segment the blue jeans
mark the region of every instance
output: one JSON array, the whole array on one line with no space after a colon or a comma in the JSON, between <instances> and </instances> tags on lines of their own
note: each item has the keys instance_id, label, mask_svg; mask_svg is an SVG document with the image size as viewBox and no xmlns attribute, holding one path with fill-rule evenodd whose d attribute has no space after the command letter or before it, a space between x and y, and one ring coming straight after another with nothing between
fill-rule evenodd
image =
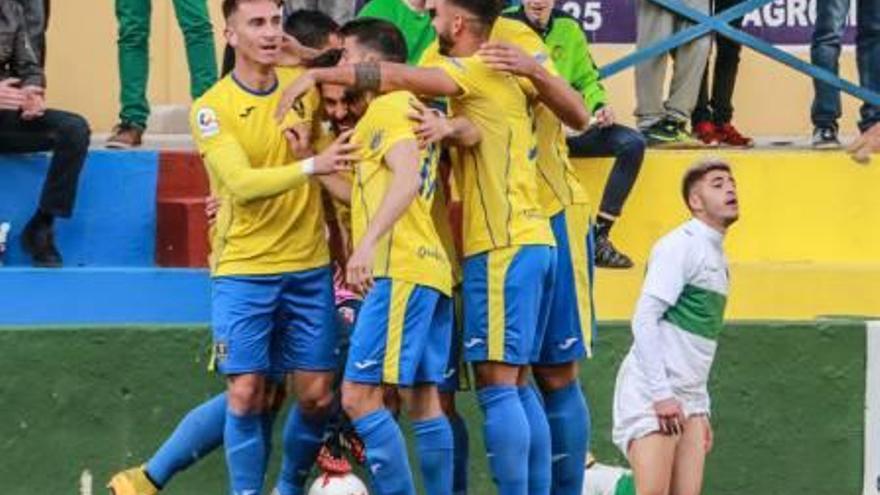
<instances>
[{"instance_id":1,"label":"blue jeans","mask_svg":"<svg viewBox=\"0 0 880 495\"><path fill-rule=\"evenodd\" d=\"M600 206L600 212L613 217L619 217L623 207L636 181L644 158L646 143L644 138L640 132L621 125L616 124L607 128L593 128L582 134L569 138L567 143L572 157L578 158L589 157L615 157L614 163L605 186Z\"/></svg>"},{"instance_id":2,"label":"blue jeans","mask_svg":"<svg viewBox=\"0 0 880 495\"><path fill-rule=\"evenodd\" d=\"M817 19L811 47L811 59L813 64L838 74L842 39L851 0L825 0L817 2ZM857 62L861 86L880 93L880 6L876 0L855 0L857 4ZM836 125L841 115L841 103L839 90L825 83L814 80L815 95L811 112L812 121L815 126L825 126ZM874 124L880 122L880 108L866 103L862 105L859 126L863 131Z\"/></svg>"}]
</instances>

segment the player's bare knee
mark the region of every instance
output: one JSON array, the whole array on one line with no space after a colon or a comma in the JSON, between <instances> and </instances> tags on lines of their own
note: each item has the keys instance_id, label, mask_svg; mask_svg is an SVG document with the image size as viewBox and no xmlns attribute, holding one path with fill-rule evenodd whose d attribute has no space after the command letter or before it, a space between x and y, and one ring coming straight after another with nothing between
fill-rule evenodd
<instances>
[{"instance_id":1,"label":"player's bare knee","mask_svg":"<svg viewBox=\"0 0 880 495\"><path fill-rule=\"evenodd\" d=\"M233 411L240 414L256 413L262 411L264 406L264 399L265 385L263 376L253 374L231 376L228 381L228 396L229 408Z\"/></svg>"},{"instance_id":2,"label":"player's bare knee","mask_svg":"<svg viewBox=\"0 0 880 495\"><path fill-rule=\"evenodd\" d=\"M450 417L456 414L455 394L452 392L441 392L439 396L441 408L445 416Z\"/></svg>"},{"instance_id":3,"label":"player's bare knee","mask_svg":"<svg viewBox=\"0 0 880 495\"><path fill-rule=\"evenodd\" d=\"M321 390L308 396L301 398L299 398L298 403L301 410L306 416L323 416L329 414L333 399L333 393L329 390Z\"/></svg>"},{"instance_id":4,"label":"player's bare knee","mask_svg":"<svg viewBox=\"0 0 880 495\"><path fill-rule=\"evenodd\" d=\"M576 380L578 375L578 367L576 362L558 365L548 366L534 366L532 371L539 388L546 393L562 389L568 386Z\"/></svg>"},{"instance_id":5,"label":"player's bare knee","mask_svg":"<svg viewBox=\"0 0 880 495\"><path fill-rule=\"evenodd\" d=\"M474 365L478 389L488 386L516 386L522 367L505 363L491 362L483 362Z\"/></svg>"},{"instance_id":6,"label":"player's bare knee","mask_svg":"<svg viewBox=\"0 0 880 495\"><path fill-rule=\"evenodd\" d=\"M429 419L443 415L436 386L432 385L420 385L408 389L407 394L402 394L405 399L410 419L414 421Z\"/></svg>"},{"instance_id":7,"label":"player's bare knee","mask_svg":"<svg viewBox=\"0 0 880 495\"><path fill-rule=\"evenodd\" d=\"M345 381L341 389L341 399L342 407L346 414L352 419L357 419L383 407L383 391L381 387L377 386L361 384Z\"/></svg>"}]
</instances>

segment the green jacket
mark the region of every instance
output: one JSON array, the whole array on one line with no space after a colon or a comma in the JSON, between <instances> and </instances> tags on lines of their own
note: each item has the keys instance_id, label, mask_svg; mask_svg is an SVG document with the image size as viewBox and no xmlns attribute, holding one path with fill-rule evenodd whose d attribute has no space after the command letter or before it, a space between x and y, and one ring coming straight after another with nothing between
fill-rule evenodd
<instances>
[{"instance_id":1,"label":"green jacket","mask_svg":"<svg viewBox=\"0 0 880 495\"><path fill-rule=\"evenodd\" d=\"M525 14L523 7L512 7L505 10L503 16L519 20L530 26L544 41L560 75L568 81L583 97L587 107L592 113L606 105L607 99L606 92L600 81L599 70L590 53L588 42L578 22L560 9L553 9L547 26L544 30L532 24Z\"/></svg>"}]
</instances>

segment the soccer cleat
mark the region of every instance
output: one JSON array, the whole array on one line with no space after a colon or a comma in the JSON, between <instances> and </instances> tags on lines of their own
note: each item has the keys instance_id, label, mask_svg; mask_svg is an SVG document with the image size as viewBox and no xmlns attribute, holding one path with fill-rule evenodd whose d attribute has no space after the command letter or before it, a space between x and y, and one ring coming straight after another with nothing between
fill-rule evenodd
<instances>
[{"instance_id":1,"label":"soccer cleat","mask_svg":"<svg viewBox=\"0 0 880 495\"><path fill-rule=\"evenodd\" d=\"M607 236L596 236L596 249L595 258L596 266L601 268L622 269L632 268L634 265L633 261L626 255L618 251Z\"/></svg>"},{"instance_id":2,"label":"soccer cleat","mask_svg":"<svg viewBox=\"0 0 880 495\"><path fill-rule=\"evenodd\" d=\"M149 479L146 474L145 467L141 467L133 468L116 473L111 479L107 486L112 495L157 495L159 490Z\"/></svg>"},{"instance_id":3,"label":"soccer cleat","mask_svg":"<svg viewBox=\"0 0 880 495\"><path fill-rule=\"evenodd\" d=\"M106 147L112 149L129 149L141 146L144 129L137 125L126 122L122 122L114 127L111 135L106 142Z\"/></svg>"},{"instance_id":4,"label":"soccer cleat","mask_svg":"<svg viewBox=\"0 0 880 495\"><path fill-rule=\"evenodd\" d=\"M698 122L693 125L693 137L707 145L712 146L718 145L720 140L718 130L712 122L706 121Z\"/></svg>"},{"instance_id":5,"label":"soccer cleat","mask_svg":"<svg viewBox=\"0 0 880 495\"><path fill-rule=\"evenodd\" d=\"M716 127L716 135L720 144L723 146L728 146L746 148L754 147L754 141L751 137L743 136L731 123L726 123Z\"/></svg>"},{"instance_id":6,"label":"soccer cleat","mask_svg":"<svg viewBox=\"0 0 880 495\"><path fill-rule=\"evenodd\" d=\"M825 126L819 126L815 127L812 138L812 145L814 149L837 149L841 147L841 144L838 138L838 128L834 125L829 125Z\"/></svg>"}]
</instances>

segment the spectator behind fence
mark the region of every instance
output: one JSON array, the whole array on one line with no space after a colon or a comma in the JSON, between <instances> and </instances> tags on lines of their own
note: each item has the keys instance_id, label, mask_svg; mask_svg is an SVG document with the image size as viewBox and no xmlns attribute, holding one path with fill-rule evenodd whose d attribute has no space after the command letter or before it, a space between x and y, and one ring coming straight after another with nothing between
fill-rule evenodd
<instances>
[{"instance_id":1,"label":"spectator behind fence","mask_svg":"<svg viewBox=\"0 0 880 495\"><path fill-rule=\"evenodd\" d=\"M664 101L663 97L666 74L667 58L665 54L645 61L636 66L635 73L637 125L647 139L649 146L678 146L695 144L687 132L686 127L696 104L711 44L711 37L704 36L691 42L679 46L671 52L674 63L668 99ZM637 51L666 39L693 24L649 0L637 0ZM710 0L683 0L686 5L708 15Z\"/></svg>"},{"instance_id":2,"label":"spectator behind fence","mask_svg":"<svg viewBox=\"0 0 880 495\"><path fill-rule=\"evenodd\" d=\"M128 148L140 146L150 111L146 93L149 68L149 47L151 0L115 0L116 13L118 25L118 49L121 109L118 123L107 142L107 148ZM190 92L193 99L200 97L217 80L217 67L212 26L210 20L206 0L171 0L184 38L190 75Z\"/></svg>"},{"instance_id":3,"label":"spectator behind fence","mask_svg":"<svg viewBox=\"0 0 880 495\"><path fill-rule=\"evenodd\" d=\"M0 153L21 153L52 150L53 154L38 208L23 230L22 237L23 248L32 257L34 266L55 267L62 265L62 258L54 243L53 223L55 217L67 218L71 216L75 200L79 178L87 153L90 134L87 122L79 115L58 110L46 109L44 97L45 78L37 57L30 44L24 10L18 2L2 1L0 7L0 49Z\"/></svg>"},{"instance_id":4,"label":"spectator behind fence","mask_svg":"<svg viewBox=\"0 0 880 495\"><path fill-rule=\"evenodd\" d=\"M606 184L596 221L596 266L612 268L629 268L633 266L631 259L617 250L610 240L610 231L637 179L645 153L645 140L639 132L616 123L614 113L608 102L605 90L599 80L599 71L590 53L588 42L578 22L559 9L553 9L553 0L525 0L522 6L507 9L504 15L524 22L534 29L543 39L559 72L583 97L587 107L595 117L595 124L582 133L567 140L570 154L575 157L614 157L615 161Z\"/></svg>"},{"instance_id":5,"label":"spectator behind fence","mask_svg":"<svg viewBox=\"0 0 880 495\"><path fill-rule=\"evenodd\" d=\"M837 74L839 70L839 61L842 45L842 39L852 0L818 0L816 8L816 24L812 39L811 52L811 60L813 64L831 71ZM861 87L880 93L880 3L876 0L855 0L857 13L856 55ZM811 117L814 128L812 140L813 147L819 149L839 148L840 144L838 136L838 120L841 116L841 106L840 91L830 85L814 79L814 98L811 111ZM865 132L880 121L880 107L864 103L861 108L860 131Z\"/></svg>"},{"instance_id":6,"label":"spectator behind fence","mask_svg":"<svg viewBox=\"0 0 880 495\"><path fill-rule=\"evenodd\" d=\"M354 18L357 7L357 0L284 0L284 4L287 11L291 12L299 10L318 10L332 17L337 23L342 24Z\"/></svg>"},{"instance_id":7,"label":"spectator behind fence","mask_svg":"<svg viewBox=\"0 0 880 495\"><path fill-rule=\"evenodd\" d=\"M692 126L694 137L708 145L722 145L740 147L751 147L755 142L750 138L742 135L732 124L733 112L732 100L739 66L741 45L725 36L715 36L716 55L714 65L708 64L704 73L695 110L692 116ZM721 12L740 3L743 0L714 0L714 12ZM740 29L742 25L741 17L730 22L733 28ZM710 71L712 74L711 95L709 81Z\"/></svg>"}]
</instances>

